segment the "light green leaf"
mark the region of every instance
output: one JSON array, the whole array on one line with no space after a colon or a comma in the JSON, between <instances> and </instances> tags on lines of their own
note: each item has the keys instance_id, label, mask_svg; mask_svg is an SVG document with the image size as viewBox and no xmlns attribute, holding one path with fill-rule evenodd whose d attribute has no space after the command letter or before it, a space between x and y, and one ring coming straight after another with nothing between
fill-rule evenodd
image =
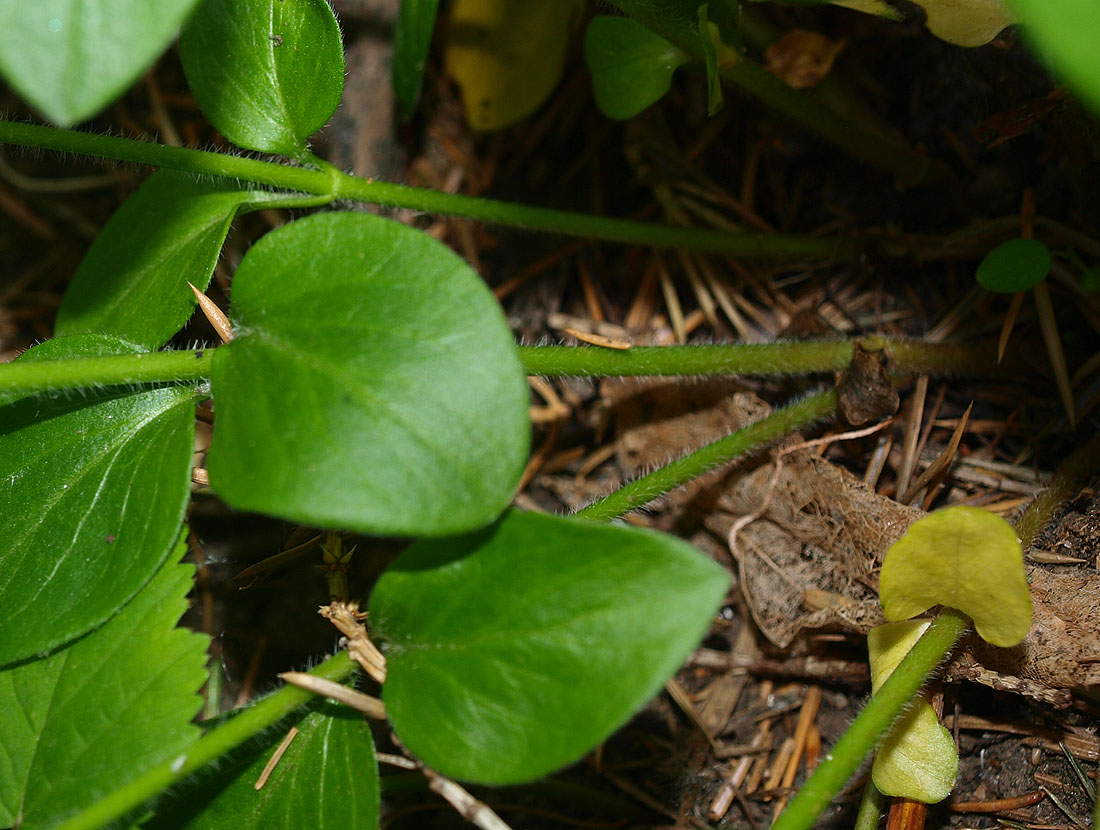
<instances>
[{"instance_id":1,"label":"light green leaf","mask_svg":"<svg viewBox=\"0 0 1100 830\"><path fill-rule=\"evenodd\" d=\"M315 525L397 535L439 535L467 531L491 522L509 502L528 453L528 387L503 314L482 280L446 247L408 226L362 213L324 213L293 222L265 236L247 253L234 278L232 312L237 338L217 351L211 373L218 420L207 463L214 489L232 505Z\"/></svg>"},{"instance_id":2,"label":"light green leaf","mask_svg":"<svg viewBox=\"0 0 1100 830\"><path fill-rule=\"evenodd\" d=\"M190 722L201 704L196 691L205 679L207 637L174 627L187 606L186 596L193 583L194 567L177 563L186 552L186 543L179 541L170 560L120 613L97 631L48 657L0 671L0 825L14 825L23 830L51 827L183 750L197 738L200 730Z\"/></svg>"},{"instance_id":3,"label":"light green leaf","mask_svg":"<svg viewBox=\"0 0 1100 830\"><path fill-rule=\"evenodd\" d=\"M194 424L193 389L173 387L137 392L106 388L83 397L68 393L31 397L0 408L0 609L0 665L38 655L91 630L113 616L157 572L175 541L189 496ZM104 336L76 335L45 342L24 354L20 361L139 352L135 346Z\"/></svg>"},{"instance_id":4,"label":"light green leaf","mask_svg":"<svg viewBox=\"0 0 1100 830\"><path fill-rule=\"evenodd\" d=\"M976 275L978 283L987 290L1002 293L1015 293L1033 288L1044 280L1049 273L1051 265L1050 251L1044 243L1035 239L1021 238L1004 242L997 246L986 255L978 266Z\"/></svg>"},{"instance_id":5,"label":"light green leaf","mask_svg":"<svg viewBox=\"0 0 1100 830\"><path fill-rule=\"evenodd\" d=\"M516 123L536 110L550 94L561 78L570 33L585 4L582 0L452 0L448 26L449 36L445 51L445 69L460 87L467 121L476 130L494 130Z\"/></svg>"},{"instance_id":6,"label":"light green leaf","mask_svg":"<svg viewBox=\"0 0 1100 830\"><path fill-rule=\"evenodd\" d=\"M669 89L674 71L690 59L685 53L630 17L597 16L589 23L585 40L585 56L592 78L593 89L597 105L610 118L623 119L632 117L664 96Z\"/></svg>"},{"instance_id":7,"label":"light green leaf","mask_svg":"<svg viewBox=\"0 0 1100 830\"><path fill-rule=\"evenodd\" d=\"M423 74L435 26L438 4L438 0L401 0L399 13L394 32L393 80L396 108L400 118L405 121L412 116L419 98Z\"/></svg>"},{"instance_id":8,"label":"light green leaf","mask_svg":"<svg viewBox=\"0 0 1100 830\"><path fill-rule=\"evenodd\" d=\"M940 724L932 707L922 698L913 701L902 715L894 723L878 748L872 769L875 786L884 794L933 803L941 801L949 795L954 786L958 770L958 756L951 733ZM878 690L931 623L926 618L885 624L874 628L867 634L873 694Z\"/></svg>"},{"instance_id":9,"label":"light green leaf","mask_svg":"<svg viewBox=\"0 0 1100 830\"><path fill-rule=\"evenodd\" d=\"M159 348L183 326L195 309L196 301L187 284L188 280L201 290L206 289L233 219L239 209L263 204L280 198L280 194L244 189L222 180L200 181L186 174L163 169L156 172L114 213L83 259L63 299L55 326L56 335L91 332L112 334L147 348Z\"/></svg>"},{"instance_id":10,"label":"light green leaf","mask_svg":"<svg viewBox=\"0 0 1100 830\"><path fill-rule=\"evenodd\" d=\"M1100 28L1100 5L1093 0L1008 0L1009 5L1017 12L1024 24L1023 31L1055 69L1092 108L1094 112L1100 112L1100 52L1097 48L1096 35Z\"/></svg>"},{"instance_id":11,"label":"light green leaf","mask_svg":"<svg viewBox=\"0 0 1100 830\"><path fill-rule=\"evenodd\" d=\"M887 552L880 576L880 599L887 619L893 621L907 619L940 604L958 609L972 618L979 635L992 644L1006 647L1016 645L1027 635L1031 625L1032 603L1023 563L1021 546L1011 525L994 513L970 506L953 506L930 514L916 522Z\"/></svg>"},{"instance_id":12,"label":"light green leaf","mask_svg":"<svg viewBox=\"0 0 1100 830\"><path fill-rule=\"evenodd\" d=\"M495 526L465 537L417 542L405 551L378 582L370 602L371 628L385 647L388 675L382 692L394 730L411 751L430 766L451 777L492 785L533 780L576 760L623 723L658 691L702 637L730 584L724 571L679 539L638 529L511 511Z\"/></svg>"},{"instance_id":13,"label":"light green leaf","mask_svg":"<svg viewBox=\"0 0 1100 830\"><path fill-rule=\"evenodd\" d=\"M0 0L0 72L17 92L52 121L64 127L89 118L123 93L170 43L177 28L196 4L196 0L19 0Z\"/></svg>"},{"instance_id":14,"label":"light green leaf","mask_svg":"<svg viewBox=\"0 0 1100 830\"><path fill-rule=\"evenodd\" d=\"M708 115L713 117L721 108L723 100L719 70L719 49L721 42L717 26L708 20L707 11L707 5L703 4L698 9L699 32L703 53L707 79L708 99Z\"/></svg>"},{"instance_id":15,"label":"light green leaf","mask_svg":"<svg viewBox=\"0 0 1100 830\"><path fill-rule=\"evenodd\" d=\"M260 746L247 750L232 769L221 769L183 788L157 808L157 817L143 825L148 830L269 830L273 828L308 828L312 830L353 830L378 827L379 783L371 729L363 716L344 706L327 701L294 725L298 731L260 791L254 787L287 730L274 730Z\"/></svg>"},{"instance_id":16,"label":"light green leaf","mask_svg":"<svg viewBox=\"0 0 1100 830\"><path fill-rule=\"evenodd\" d=\"M203 0L180 36L180 51L188 83L205 115L226 138L243 148L298 157L304 154L307 139L322 127L338 106L343 91L344 67L343 48L338 24L326 0Z\"/></svg>"}]
</instances>

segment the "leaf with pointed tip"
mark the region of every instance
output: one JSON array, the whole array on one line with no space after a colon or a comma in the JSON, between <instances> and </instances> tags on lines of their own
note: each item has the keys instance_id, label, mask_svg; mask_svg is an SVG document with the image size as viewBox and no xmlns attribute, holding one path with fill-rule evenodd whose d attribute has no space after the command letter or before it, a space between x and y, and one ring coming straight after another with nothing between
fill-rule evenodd
<instances>
[{"instance_id":1,"label":"leaf with pointed tip","mask_svg":"<svg viewBox=\"0 0 1100 830\"><path fill-rule=\"evenodd\" d=\"M182 788L157 808L157 817L142 826L147 830L265 830L276 827L340 830L378 827L379 780L370 726L361 714L328 700L295 724L297 732L260 791L255 785L284 735L283 730L273 731L257 746L246 748L233 769L222 769Z\"/></svg>"},{"instance_id":2,"label":"leaf with pointed tip","mask_svg":"<svg viewBox=\"0 0 1100 830\"><path fill-rule=\"evenodd\" d=\"M79 397L69 393L31 397L0 407L0 609L0 665L38 655L96 628L112 616L145 585L165 560L178 533L189 496L194 426L193 389L181 386L138 391L103 389ZM20 361L140 352L139 348L116 338L96 335L75 335L45 342L22 355Z\"/></svg>"},{"instance_id":3,"label":"leaf with pointed tip","mask_svg":"<svg viewBox=\"0 0 1100 830\"><path fill-rule=\"evenodd\" d=\"M195 5L197 0L80 0L0 0L0 72L17 92L52 121L65 127L91 117L125 91L170 43L183 20Z\"/></svg>"},{"instance_id":4,"label":"leaf with pointed tip","mask_svg":"<svg viewBox=\"0 0 1100 830\"><path fill-rule=\"evenodd\" d=\"M928 803L940 802L950 794L957 776L959 759L951 733L940 724L932 707L921 697L910 703L906 711L895 721L877 749L871 772L875 785L885 795L908 798ZM867 633L873 694L878 690L928 627L931 620L915 619L877 626Z\"/></svg>"},{"instance_id":5,"label":"leaf with pointed tip","mask_svg":"<svg viewBox=\"0 0 1100 830\"><path fill-rule=\"evenodd\" d=\"M411 117L419 98L423 74L435 26L439 0L401 0L394 36L393 80L397 113L404 121Z\"/></svg>"},{"instance_id":6,"label":"leaf with pointed tip","mask_svg":"<svg viewBox=\"0 0 1100 830\"><path fill-rule=\"evenodd\" d=\"M688 55L635 20L621 17L597 16L589 23L585 40L585 52L597 104L608 117L619 119L631 118L667 94L674 71L689 60Z\"/></svg>"},{"instance_id":7,"label":"leaf with pointed tip","mask_svg":"<svg viewBox=\"0 0 1100 830\"><path fill-rule=\"evenodd\" d=\"M205 679L207 637L174 627L187 607L186 596L193 584L194 567L178 563L188 549L181 538L169 561L117 616L90 635L45 658L0 670L0 825L29 830L54 826L191 745L200 733L191 722L201 703L197 690Z\"/></svg>"},{"instance_id":8,"label":"leaf with pointed tip","mask_svg":"<svg viewBox=\"0 0 1100 830\"><path fill-rule=\"evenodd\" d=\"M907 619L940 604L960 610L972 618L979 636L994 645L1009 647L1021 642L1029 631L1032 617L1032 601L1024 568L1020 543L1012 526L994 513L980 508L960 505L938 510L917 521L888 551L883 563L880 580L880 597L886 618L892 621Z\"/></svg>"},{"instance_id":9,"label":"leaf with pointed tip","mask_svg":"<svg viewBox=\"0 0 1100 830\"><path fill-rule=\"evenodd\" d=\"M203 0L180 36L180 52L187 81L205 115L225 137L240 147L299 158L305 151L307 139L322 127L338 106L342 94L345 66L339 26L326 0Z\"/></svg>"},{"instance_id":10,"label":"leaf with pointed tip","mask_svg":"<svg viewBox=\"0 0 1100 830\"><path fill-rule=\"evenodd\" d=\"M314 525L393 535L442 535L470 530L493 521L507 505L526 460L529 442L528 393L523 370L504 316L484 282L456 254L423 233L390 220L361 213L323 213L295 221L268 234L249 250L234 276L232 316L237 337L217 350L211 372L218 421L207 463L213 487L229 504Z\"/></svg>"},{"instance_id":11,"label":"leaf with pointed tip","mask_svg":"<svg viewBox=\"0 0 1100 830\"><path fill-rule=\"evenodd\" d=\"M206 289L232 221L239 209L259 206L281 198L280 194L242 187L224 180L199 180L187 174L164 169L156 171L117 210L96 238L77 270L58 310L55 335L89 332L112 334L149 349L161 347L185 324L195 309L195 298L187 284L188 280L200 290Z\"/></svg>"},{"instance_id":12,"label":"leaf with pointed tip","mask_svg":"<svg viewBox=\"0 0 1100 830\"><path fill-rule=\"evenodd\" d=\"M407 549L379 580L369 604L373 632L385 646L388 675L382 692L393 729L414 755L447 776L481 783L504 784L533 780L574 761L614 731L656 693L703 636L730 584L723 569L677 538L643 530L514 511L489 528L463 537L417 542Z\"/></svg>"}]
</instances>

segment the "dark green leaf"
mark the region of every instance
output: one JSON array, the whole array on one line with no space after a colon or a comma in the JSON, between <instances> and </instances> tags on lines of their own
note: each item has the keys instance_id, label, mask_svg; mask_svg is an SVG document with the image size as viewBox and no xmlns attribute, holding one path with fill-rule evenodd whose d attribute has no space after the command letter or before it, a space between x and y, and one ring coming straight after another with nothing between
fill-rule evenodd
<instances>
[{"instance_id":1,"label":"dark green leaf","mask_svg":"<svg viewBox=\"0 0 1100 830\"><path fill-rule=\"evenodd\" d=\"M394 34L393 80L397 113L402 120L407 120L414 111L419 97L423 73L432 38L437 14L438 0L402 0Z\"/></svg>"},{"instance_id":2,"label":"dark green leaf","mask_svg":"<svg viewBox=\"0 0 1100 830\"><path fill-rule=\"evenodd\" d=\"M977 280L982 287L998 293L1015 293L1033 288L1044 280L1049 272L1051 264L1050 252L1046 245L1036 239L1014 239L1001 244L988 253L979 265L977 271Z\"/></svg>"},{"instance_id":3,"label":"dark green leaf","mask_svg":"<svg viewBox=\"0 0 1100 830\"><path fill-rule=\"evenodd\" d=\"M611 4L656 33L670 41L691 57L702 58L702 46L700 42L698 26L698 0L611 0Z\"/></svg>"},{"instance_id":4,"label":"dark green leaf","mask_svg":"<svg viewBox=\"0 0 1100 830\"><path fill-rule=\"evenodd\" d=\"M491 522L509 501L528 452L528 394L522 368L501 310L481 279L445 246L404 225L362 213L324 213L291 223L263 237L245 256L234 279L232 314L238 336L215 354L212 377L218 420L207 464L214 487L229 504L315 525L399 535L441 535L469 530Z\"/></svg>"},{"instance_id":5,"label":"dark green leaf","mask_svg":"<svg viewBox=\"0 0 1100 830\"><path fill-rule=\"evenodd\" d=\"M1008 6L1018 13L1024 24L1022 30L1039 48L1055 69L1092 108L1094 112L1100 112L1100 52L1097 48L1096 35L1100 28L1100 6L1093 0L1008 0Z\"/></svg>"},{"instance_id":6,"label":"dark green leaf","mask_svg":"<svg viewBox=\"0 0 1100 830\"><path fill-rule=\"evenodd\" d=\"M158 817L143 826L148 830L268 830L272 828L307 828L311 830L354 830L378 827L379 785L371 728L362 716L348 708L327 701L295 725L298 731L260 791L254 786L286 731L273 731L257 749L246 750L233 769L222 769L184 788L158 810Z\"/></svg>"},{"instance_id":7,"label":"dark green leaf","mask_svg":"<svg viewBox=\"0 0 1100 830\"><path fill-rule=\"evenodd\" d=\"M698 13L700 40L702 46L707 77L708 99L708 115L713 116L720 110L723 100L718 61L718 47L720 41L717 27L708 20L706 4L699 6Z\"/></svg>"},{"instance_id":8,"label":"dark green leaf","mask_svg":"<svg viewBox=\"0 0 1100 830\"><path fill-rule=\"evenodd\" d=\"M121 95L170 43L177 29L197 0L95 0L0 0L0 71L14 89L51 120L65 127L90 117Z\"/></svg>"},{"instance_id":9,"label":"dark green leaf","mask_svg":"<svg viewBox=\"0 0 1100 830\"><path fill-rule=\"evenodd\" d=\"M674 70L687 61L689 56L633 19L598 15L589 23L585 40L585 52L597 105L611 118L626 119L642 111L668 92Z\"/></svg>"},{"instance_id":10,"label":"dark green leaf","mask_svg":"<svg viewBox=\"0 0 1100 830\"><path fill-rule=\"evenodd\" d=\"M159 348L184 325L195 309L196 301L187 281L203 291L208 284L232 220L240 208L277 200L280 195L258 190L245 190L228 182L216 180L199 181L186 174L164 169L155 172L112 216L83 259L59 308L55 331L59 335L87 332L110 333L147 348Z\"/></svg>"},{"instance_id":11,"label":"dark green leaf","mask_svg":"<svg viewBox=\"0 0 1100 830\"><path fill-rule=\"evenodd\" d=\"M326 0L203 0L181 35L180 50L187 80L204 113L225 137L240 147L298 157L304 153L307 139L323 126L339 103L343 87L344 63L340 29Z\"/></svg>"},{"instance_id":12,"label":"dark green leaf","mask_svg":"<svg viewBox=\"0 0 1100 830\"><path fill-rule=\"evenodd\" d=\"M147 583L164 561L178 533L188 499L194 428L193 390L188 387L175 387L136 392L109 388L82 396L72 393L31 397L0 408L0 637L0 665L38 655L91 630L111 617ZM19 358L27 361L141 351L113 337L76 335L45 342Z\"/></svg>"},{"instance_id":13,"label":"dark green leaf","mask_svg":"<svg viewBox=\"0 0 1100 830\"><path fill-rule=\"evenodd\" d=\"M451 777L494 785L535 779L579 758L626 720L655 694L703 636L730 583L723 571L684 542L653 532L541 515L510 512L495 526L465 537L417 542L405 551L378 582L370 603L371 628L386 647L388 674L383 693L391 724L408 749L430 766Z\"/></svg>"},{"instance_id":14,"label":"dark green leaf","mask_svg":"<svg viewBox=\"0 0 1100 830\"><path fill-rule=\"evenodd\" d=\"M0 826L14 825L23 830L56 826L62 819L90 806L103 796L187 748L200 734L191 721L201 703L196 691L205 679L206 637L174 627L187 606L186 596L193 583L194 567L177 564L188 548L181 540L169 561L139 594L102 628L48 657L0 671Z\"/></svg>"}]
</instances>

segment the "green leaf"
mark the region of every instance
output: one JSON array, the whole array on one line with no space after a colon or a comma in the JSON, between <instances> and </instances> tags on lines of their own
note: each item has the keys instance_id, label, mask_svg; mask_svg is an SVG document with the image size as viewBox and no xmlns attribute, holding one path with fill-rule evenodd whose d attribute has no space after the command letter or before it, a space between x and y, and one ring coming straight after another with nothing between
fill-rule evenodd
<instances>
[{"instance_id":1,"label":"green leaf","mask_svg":"<svg viewBox=\"0 0 1100 830\"><path fill-rule=\"evenodd\" d=\"M594 95L599 108L611 118L624 119L632 117L661 98L668 92L674 70L689 60L685 53L632 18L597 16L589 23L585 40L585 56L592 78Z\"/></svg>"},{"instance_id":2,"label":"green leaf","mask_svg":"<svg viewBox=\"0 0 1100 830\"><path fill-rule=\"evenodd\" d=\"M200 734L191 721L201 703L196 691L205 679L207 637L174 627L187 606L186 596L193 583L194 567L177 563L187 551L186 543L179 541L169 562L119 614L97 631L49 657L0 671L0 826L16 825L21 830L50 827L187 748Z\"/></svg>"},{"instance_id":3,"label":"green leaf","mask_svg":"<svg viewBox=\"0 0 1100 830\"><path fill-rule=\"evenodd\" d=\"M984 509L959 505L939 510L919 520L888 550L881 570L880 597L886 618L892 621L907 619L940 604L958 609L972 618L979 635L991 644L1007 647L1021 642L1029 631L1032 617L1032 602L1024 567L1020 543L1012 526L1002 518Z\"/></svg>"},{"instance_id":4,"label":"green leaf","mask_svg":"<svg viewBox=\"0 0 1100 830\"><path fill-rule=\"evenodd\" d=\"M237 830L267 830L278 827L318 830L351 830L378 827L379 781L371 730L366 720L352 709L327 701L294 725L298 731L260 791L254 786L287 730L274 731L258 746L246 751L231 770L221 769L176 793L171 800L157 807L158 816L143 826L148 830L217 830L222 827Z\"/></svg>"},{"instance_id":5,"label":"green leaf","mask_svg":"<svg viewBox=\"0 0 1100 830\"><path fill-rule=\"evenodd\" d=\"M652 531L511 511L496 525L465 537L417 542L405 551L379 580L370 602L371 629L385 646L388 673L383 695L393 729L414 755L447 776L481 783L504 784L533 780L577 759L621 725L659 690L704 634L730 583L724 571L684 542Z\"/></svg>"},{"instance_id":6,"label":"green leaf","mask_svg":"<svg viewBox=\"0 0 1100 830\"><path fill-rule=\"evenodd\" d=\"M111 217L83 259L63 299L56 322L55 334L62 335L84 332L110 333L147 348L159 348L186 323L197 303L187 281L203 291L207 287L233 218L239 210L279 199L281 195L258 190L245 190L225 180L198 180L186 174L163 169L152 174Z\"/></svg>"},{"instance_id":7,"label":"green leaf","mask_svg":"<svg viewBox=\"0 0 1100 830\"><path fill-rule=\"evenodd\" d=\"M80 397L67 393L27 398L0 408L0 609L0 665L39 655L104 623L138 592L160 568L176 538L188 499L194 428L193 390L185 386L136 392L109 388ZM45 342L19 357L21 361L139 352L138 348L112 337L76 335Z\"/></svg>"},{"instance_id":8,"label":"green leaf","mask_svg":"<svg viewBox=\"0 0 1100 830\"><path fill-rule=\"evenodd\" d=\"M957 775L959 759L951 733L940 724L934 710L923 698L916 698L893 724L878 748L872 768L873 780L879 791L887 795L908 798L928 803L936 803L947 797L953 789ZM873 694L879 689L929 626L931 620L920 619L884 624L868 631L868 642Z\"/></svg>"},{"instance_id":9,"label":"green leaf","mask_svg":"<svg viewBox=\"0 0 1100 830\"><path fill-rule=\"evenodd\" d=\"M1008 5L1017 12L1024 24L1023 31L1055 69L1092 108L1094 112L1100 112L1100 54L1096 47L1096 34L1100 29L1100 6L1093 0L1008 0Z\"/></svg>"},{"instance_id":10,"label":"green leaf","mask_svg":"<svg viewBox=\"0 0 1100 830\"><path fill-rule=\"evenodd\" d=\"M491 522L507 505L527 457L529 432L525 375L500 308L480 278L449 249L417 230L363 213L325 213L293 222L265 236L247 253L234 278L232 315L238 336L214 355L212 380L218 420L207 465L215 490L234 507L268 513L308 524L395 535L439 535L467 531Z\"/></svg>"},{"instance_id":11,"label":"green leaf","mask_svg":"<svg viewBox=\"0 0 1100 830\"><path fill-rule=\"evenodd\" d=\"M1033 288L1045 279L1051 268L1051 255L1046 245L1039 240L1022 238L1007 241L997 246L984 257L977 269L977 280L981 286L990 291L1001 293L1016 293Z\"/></svg>"},{"instance_id":12,"label":"green leaf","mask_svg":"<svg viewBox=\"0 0 1100 830\"><path fill-rule=\"evenodd\" d=\"M197 0L82 0L78 3L71 0L0 0L0 72L17 92L52 121L64 127L89 118L123 93L169 44L179 26L194 6Z\"/></svg>"},{"instance_id":13,"label":"green leaf","mask_svg":"<svg viewBox=\"0 0 1100 830\"><path fill-rule=\"evenodd\" d=\"M393 81L397 113L402 120L410 119L419 98L423 74L435 26L439 0L401 0L399 13L394 33Z\"/></svg>"},{"instance_id":14,"label":"green leaf","mask_svg":"<svg viewBox=\"0 0 1100 830\"><path fill-rule=\"evenodd\" d=\"M721 79L719 75L719 58L718 49L721 44L720 36L717 26L709 21L707 5L703 4L698 9L699 33L703 51L707 79L708 97L708 115L712 117L721 109L723 98L721 86Z\"/></svg>"},{"instance_id":15,"label":"green leaf","mask_svg":"<svg viewBox=\"0 0 1100 830\"><path fill-rule=\"evenodd\" d=\"M205 115L227 139L244 148L296 157L304 155L307 139L322 127L338 106L343 89L344 59L339 26L326 0L203 0L180 37L180 50L187 81Z\"/></svg>"}]
</instances>

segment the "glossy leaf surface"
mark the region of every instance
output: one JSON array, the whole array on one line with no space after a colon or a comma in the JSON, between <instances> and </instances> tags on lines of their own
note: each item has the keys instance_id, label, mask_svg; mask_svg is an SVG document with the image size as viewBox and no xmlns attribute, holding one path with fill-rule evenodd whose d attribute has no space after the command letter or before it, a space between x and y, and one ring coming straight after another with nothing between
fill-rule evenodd
<instances>
[{"instance_id":1,"label":"glossy leaf surface","mask_svg":"<svg viewBox=\"0 0 1100 830\"><path fill-rule=\"evenodd\" d=\"M538 778L576 760L623 723L659 690L705 633L730 584L724 571L682 540L648 531L535 514L509 513L496 525L465 537L417 542L405 551L378 582L370 602L371 629L386 646L388 676L382 692L394 730L413 754L451 778L491 784L514 783Z\"/></svg>"},{"instance_id":2,"label":"glossy leaf surface","mask_svg":"<svg viewBox=\"0 0 1100 830\"><path fill-rule=\"evenodd\" d=\"M294 724L298 731L260 791L254 787L288 729L272 730L262 747L242 750L244 758L231 769L220 769L187 786L163 803L156 818L144 826L149 830L267 830L275 827L346 830L377 827L379 814L379 782L371 729L363 716L339 704L326 702Z\"/></svg>"},{"instance_id":3,"label":"glossy leaf surface","mask_svg":"<svg viewBox=\"0 0 1100 830\"><path fill-rule=\"evenodd\" d=\"M65 127L89 118L122 94L170 43L176 31L197 0L33 0L0 0L0 73L17 92L53 122Z\"/></svg>"},{"instance_id":4,"label":"glossy leaf surface","mask_svg":"<svg viewBox=\"0 0 1100 830\"><path fill-rule=\"evenodd\" d=\"M1007 241L997 246L984 257L978 267L976 276L980 285L990 291L1001 293L1015 293L1033 288L1044 280L1049 273L1051 265L1050 251L1044 243L1035 239L1021 238Z\"/></svg>"},{"instance_id":5,"label":"glossy leaf surface","mask_svg":"<svg viewBox=\"0 0 1100 830\"><path fill-rule=\"evenodd\" d=\"M909 798L927 803L936 803L947 797L953 789L957 775L959 759L951 733L939 723L934 710L922 697L913 701L894 723L878 747L872 769L875 786L886 795ZM926 618L884 624L868 631L868 643L873 693L878 690L931 623Z\"/></svg>"},{"instance_id":6,"label":"glossy leaf surface","mask_svg":"<svg viewBox=\"0 0 1100 830\"><path fill-rule=\"evenodd\" d=\"M206 116L226 138L243 148L298 157L304 153L307 139L322 127L338 106L343 89L344 69L343 47L338 25L326 0L204 0L180 36L180 51L188 83Z\"/></svg>"},{"instance_id":7,"label":"glossy leaf surface","mask_svg":"<svg viewBox=\"0 0 1100 830\"><path fill-rule=\"evenodd\" d=\"M52 827L158 764L167 761L197 739L200 730L190 722L201 704L197 691L205 679L207 637L174 627L187 607L186 595L193 585L194 567L177 563L187 550L183 541L176 546L171 559L121 612L100 629L50 656L0 671L0 824L28 830Z\"/></svg>"},{"instance_id":8,"label":"glossy leaf surface","mask_svg":"<svg viewBox=\"0 0 1100 830\"><path fill-rule=\"evenodd\" d=\"M424 69L432 40L438 7L438 0L401 0L399 13L394 33L393 81L397 113L401 118L406 121L412 114L419 98Z\"/></svg>"},{"instance_id":9,"label":"glossy leaf surface","mask_svg":"<svg viewBox=\"0 0 1100 830\"><path fill-rule=\"evenodd\" d=\"M585 52L597 104L607 116L618 119L631 118L667 94L675 68L688 61L688 55L632 18L597 16L589 23L585 39Z\"/></svg>"},{"instance_id":10,"label":"glossy leaf surface","mask_svg":"<svg viewBox=\"0 0 1100 830\"><path fill-rule=\"evenodd\" d=\"M186 386L135 392L103 389L81 397L72 393L27 398L0 408L0 608L0 665L38 655L95 628L115 614L160 568L177 536L189 495L194 425L193 391ZM49 340L20 356L21 361L136 352L140 349L116 339L89 334Z\"/></svg>"},{"instance_id":11,"label":"glossy leaf surface","mask_svg":"<svg viewBox=\"0 0 1100 830\"><path fill-rule=\"evenodd\" d=\"M563 71L565 52L571 30L584 4L578 0L455 0L451 4L449 24L450 37L445 50L445 69L460 87L467 121L476 130L494 130L518 122L539 107L558 83Z\"/></svg>"},{"instance_id":12,"label":"glossy leaf surface","mask_svg":"<svg viewBox=\"0 0 1100 830\"><path fill-rule=\"evenodd\" d=\"M886 618L892 621L908 619L940 604L958 609L971 617L980 636L991 644L1007 647L1021 642L1029 631L1032 615L1032 602L1024 567L1020 543L1012 526L1002 518L984 509L961 505L939 510L917 521L888 551L883 563L880 580L880 597Z\"/></svg>"},{"instance_id":13,"label":"glossy leaf surface","mask_svg":"<svg viewBox=\"0 0 1100 830\"><path fill-rule=\"evenodd\" d=\"M1100 6L1092 0L1060 0L1056 3L1049 0L1009 0L1009 4L1018 14L1024 23L1023 33L1032 40L1055 69L1092 108L1094 113L1100 111L1100 52L1096 47L1096 34L1100 27Z\"/></svg>"},{"instance_id":14,"label":"glossy leaf surface","mask_svg":"<svg viewBox=\"0 0 1100 830\"><path fill-rule=\"evenodd\" d=\"M234 216L241 207L264 204L280 197L276 194L258 190L246 190L226 181L198 180L184 173L163 169L152 174L111 217L83 259L63 299L54 328L57 336L83 332L110 333L147 348L159 348L181 329L195 309L196 301L187 281L203 291L207 286Z\"/></svg>"},{"instance_id":15,"label":"glossy leaf surface","mask_svg":"<svg viewBox=\"0 0 1100 830\"><path fill-rule=\"evenodd\" d=\"M419 231L391 221L361 213L325 213L293 222L265 236L245 256L234 279L232 315L237 338L216 352L211 373L218 421L207 463L213 486L232 505L315 525L397 535L441 535L470 530L492 521L507 504L526 460L529 437L526 381L503 314L482 280L450 250Z\"/></svg>"}]
</instances>

